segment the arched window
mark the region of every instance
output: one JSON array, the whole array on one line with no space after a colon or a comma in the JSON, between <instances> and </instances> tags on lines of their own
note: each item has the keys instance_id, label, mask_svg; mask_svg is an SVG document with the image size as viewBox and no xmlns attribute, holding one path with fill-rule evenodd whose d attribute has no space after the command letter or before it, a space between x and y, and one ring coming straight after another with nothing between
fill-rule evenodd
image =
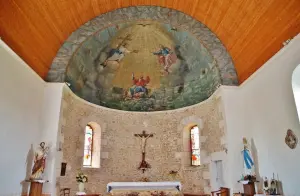
<instances>
[{"instance_id":1,"label":"arched window","mask_svg":"<svg viewBox=\"0 0 300 196\"><path fill-rule=\"evenodd\" d=\"M191 152L191 160L192 166L199 166L200 164L200 139L199 130L198 126L193 126L190 130Z\"/></svg>"},{"instance_id":2,"label":"arched window","mask_svg":"<svg viewBox=\"0 0 300 196\"><path fill-rule=\"evenodd\" d=\"M296 107L298 114L298 119L300 119L300 65L298 65L293 72L292 77L292 87L295 101Z\"/></svg>"},{"instance_id":3,"label":"arched window","mask_svg":"<svg viewBox=\"0 0 300 196\"><path fill-rule=\"evenodd\" d=\"M101 154L101 129L100 125L95 122L89 122L85 127L83 133L82 137L81 137L83 145L82 144L83 150L82 148L83 154L83 159L82 166L88 168L100 168Z\"/></svg>"},{"instance_id":4,"label":"arched window","mask_svg":"<svg viewBox=\"0 0 300 196\"><path fill-rule=\"evenodd\" d=\"M92 166L93 149L93 139L94 133L93 129L90 125L86 125L85 130L84 148L84 155L83 162L83 166Z\"/></svg>"}]
</instances>

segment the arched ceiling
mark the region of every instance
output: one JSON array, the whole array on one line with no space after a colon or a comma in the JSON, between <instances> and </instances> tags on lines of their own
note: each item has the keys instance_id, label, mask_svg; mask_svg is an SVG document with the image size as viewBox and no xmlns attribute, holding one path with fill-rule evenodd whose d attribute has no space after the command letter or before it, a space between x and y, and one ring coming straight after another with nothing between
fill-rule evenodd
<instances>
[{"instance_id":1,"label":"arched ceiling","mask_svg":"<svg viewBox=\"0 0 300 196\"><path fill-rule=\"evenodd\" d=\"M211 96L220 85L238 85L238 80L234 65L229 54L221 42L205 25L182 12L173 9L156 6L133 6L122 8L100 15L84 24L69 37L58 51L47 77L47 81L54 82L67 82L72 91L78 96L88 101L98 105L115 109L131 111L157 111L177 109L199 103Z\"/></svg>"},{"instance_id":2,"label":"arched ceiling","mask_svg":"<svg viewBox=\"0 0 300 196\"><path fill-rule=\"evenodd\" d=\"M172 8L183 12L202 22L216 34L228 50L232 57L235 65L240 83L246 79L282 47L282 42L296 35L300 30L300 0L87 0L83 1L65 0L45 0L41 1L23 0L0 0L0 35L3 40L37 72L41 77L45 78L51 65L52 61L61 45L72 32L91 19L101 14L118 8L139 5L154 5Z\"/></svg>"}]
</instances>

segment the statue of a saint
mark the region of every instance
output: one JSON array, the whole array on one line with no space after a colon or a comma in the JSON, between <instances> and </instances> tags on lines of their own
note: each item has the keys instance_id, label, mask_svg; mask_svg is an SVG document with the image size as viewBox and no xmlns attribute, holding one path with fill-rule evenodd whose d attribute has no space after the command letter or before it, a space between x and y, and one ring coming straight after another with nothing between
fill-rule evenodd
<instances>
[{"instance_id":1,"label":"statue of a saint","mask_svg":"<svg viewBox=\"0 0 300 196\"><path fill-rule=\"evenodd\" d=\"M30 177L31 180L41 180L43 178L43 174L45 167L46 157L49 151L49 147L45 147L45 142L41 142L39 147L35 153L34 162L34 167L33 165L32 173Z\"/></svg>"},{"instance_id":2,"label":"statue of a saint","mask_svg":"<svg viewBox=\"0 0 300 196\"><path fill-rule=\"evenodd\" d=\"M242 152L244 161L244 174L247 175L254 175L254 162L252 157L251 152L249 148L248 143L246 138L243 138L243 141L244 147Z\"/></svg>"}]
</instances>

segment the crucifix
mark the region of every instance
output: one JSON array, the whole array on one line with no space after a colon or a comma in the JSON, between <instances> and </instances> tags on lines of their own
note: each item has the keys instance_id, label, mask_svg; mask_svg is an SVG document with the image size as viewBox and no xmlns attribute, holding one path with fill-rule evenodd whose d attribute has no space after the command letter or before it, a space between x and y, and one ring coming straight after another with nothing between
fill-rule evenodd
<instances>
[{"instance_id":1,"label":"crucifix","mask_svg":"<svg viewBox=\"0 0 300 196\"><path fill-rule=\"evenodd\" d=\"M142 156L142 160L138 169L142 170L143 174L145 171L145 170L150 168L151 167L145 160L145 150L146 142L149 137L153 137L153 134L146 134L146 131L143 131L142 134L134 134L135 137L139 137L141 140L141 144Z\"/></svg>"}]
</instances>

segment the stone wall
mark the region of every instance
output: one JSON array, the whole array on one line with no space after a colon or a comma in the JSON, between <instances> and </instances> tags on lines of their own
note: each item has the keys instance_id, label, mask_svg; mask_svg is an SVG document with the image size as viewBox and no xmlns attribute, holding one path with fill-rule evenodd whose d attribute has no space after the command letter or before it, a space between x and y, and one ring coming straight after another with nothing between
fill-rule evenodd
<instances>
[{"instance_id":1,"label":"stone wall","mask_svg":"<svg viewBox=\"0 0 300 196\"><path fill-rule=\"evenodd\" d=\"M211 160L210 155L215 152L225 151L226 147L224 143L224 123L220 98L217 90L214 95L207 100L199 104L193 106L171 111L157 112L127 112L104 108L87 102L74 95L68 88L64 88L63 97L60 129L61 135L60 139L62 144L62 161L67 162L67 167L66 176L57 178L57 188L71 188L72 193L75 193L78 189L75 177L78 171L81 170L89 176L89 182L85 185L87 192L105 193L107 183L114 181L140 181L143 177L147 177L151 181L179 181L182 183L184 192L195 193L208 193L210 190L210 178L209 165ZM82 168L83 145L84 131L85 125L90 122L97 122L101 127L101 168ZM192 167L187 164L190 160L188 149L184 148L184 132L189 125L198 125L201 129L201 159L202 165L198 167ZM148 139L146 149L146 161L151 165L151 169L147 170L144 174L137 169L141 160L141 147L140 140L133 135L144 131L155 134L153 138ZM178 171L178 175L172 176L168 173L172 170Z\"/></svg>"}]
</instances>

